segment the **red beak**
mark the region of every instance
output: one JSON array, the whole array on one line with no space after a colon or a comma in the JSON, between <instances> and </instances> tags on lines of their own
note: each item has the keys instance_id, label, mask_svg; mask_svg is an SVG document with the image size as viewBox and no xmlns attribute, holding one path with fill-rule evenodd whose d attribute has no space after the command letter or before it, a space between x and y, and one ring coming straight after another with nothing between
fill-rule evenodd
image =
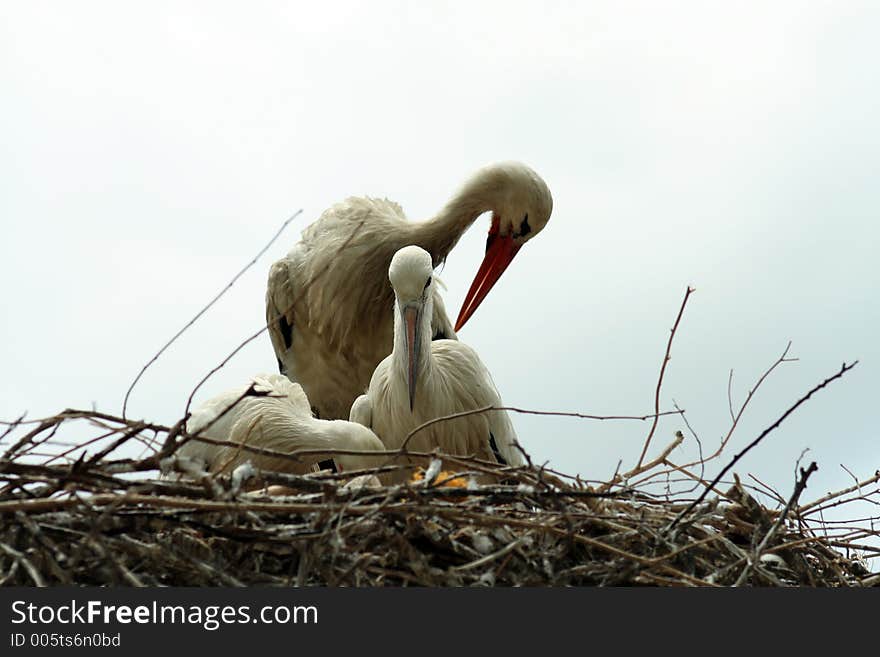
<instances>
[{"instance_id":1,"label":"red beak","mask_svg":"<svg viewBox=\"0 0 880 657\"><path fill-rule=\"evenodd\" d=\"M479 306L518 252L522 245L515 245L511 235L502 236L498 235L498 220L494 219L490 230L485 256L462 305L454 330L458 332Z\"/></svg>"}]
</instances>

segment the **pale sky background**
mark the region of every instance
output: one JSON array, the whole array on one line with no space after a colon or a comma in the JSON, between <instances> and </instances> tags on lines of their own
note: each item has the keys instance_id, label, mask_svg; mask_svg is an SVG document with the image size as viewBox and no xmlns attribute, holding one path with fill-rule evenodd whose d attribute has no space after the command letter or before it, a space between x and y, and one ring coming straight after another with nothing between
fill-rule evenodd
<instances>
[{"instance_id":1,"label":"pale sky background","mask_svg":"<svg viewBox=\"0 0 880 657\"><path fill-rule=\"evenodd\" d=\"M732 367L737 403L790 341L799 362L785 365L765 383L735 434L729 457L844 361L860 359L861 365L803 406L738 467L790 494L795 461L805 448L820 467L802 499L853 483L839 463L865 478L880 466L877 420L880 303L877 299L880 192L880 4L851 2L517 2L456 3L332 2L143 2L0 2L0 266L3 312L0 334L0 418L48 415L72 406L119 412L125 390L144 362L263 246L287 216L302 207L304 213L237 286L150 370L132 396L130 415L170 424L180 416L190 390L202 375L263 322L266 272L323 209L348 195L388 196L418 220L434 214L469 173L489 161L518 158L540 172L552 190L555 210L547 229L527 245L459 337L480 352L507 403L527 408L607 414L649 414L666 341L687 284L696 286L674 345L663 390L662 409L679 402L709 450L729 427L726 380ZM520 439L536 460L590 478L608 478L619 460L633 464L649 425L514 416ZM442 272L451 314L457 311L481 258L488 222L484 217L464 237ZM265 334L204 386L200 400L276 366ZM683 423L675 418L662 420L654 445L659 449Z\"/></svg>"}]
</instances>

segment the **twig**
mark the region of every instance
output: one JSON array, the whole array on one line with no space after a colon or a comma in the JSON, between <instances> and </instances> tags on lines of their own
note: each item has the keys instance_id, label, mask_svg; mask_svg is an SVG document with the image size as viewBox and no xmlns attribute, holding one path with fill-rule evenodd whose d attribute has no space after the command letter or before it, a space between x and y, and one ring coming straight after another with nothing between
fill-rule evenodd
<instances>
[{"instance_id":1,"label":"twig","mask_svg":"<svg viewBox=\"0 0 880 657\"><path fill-rule=\"evenodd\" d=\"M858 487L858 478L854 475L852 471L843 464L841 462L840 466L853 480L856 484Z\"/></svg>"},{"instance_id":2,"label":"twig","mask_svg":"<svg viewBox=\"0 0 880 657\"><path fill-rule=\"evenodd\" d=\"M45 581L33 564L24 554L2 542L0 542L0 550L1 550L21 563L30 576L36 586L41 587L45 587L47 586Z\"/></svg>"},{"instance_id":3,"label":"twig","mask_svg":"<svg viewBox=\"0 0 880 657\"><path fill-rule=\"evenodd\" d=\"M702 442L693 428L690 424L684 411L682 409L681 416L683 421L688 429L694 437L698 447L698 454L700 469L699 480L695 483L693 487L685 492L691 492L697 488L700 481L704 480L706 459L705 461L703 454ZM673 404L677 410L681 410L674 399Z\"/></svg>"},{"instance_id":4,"label":"twig","mask_svg":"<svg viewBox=\"0 0 880 657\"><path fill-rule=\"evenodd\" d=\"M735 423L736 419L733 409L732 392L732 385L734 369L730 369L728 381L727 393L728 401L728 405L731 421Z\"/></svg>"},{"instance_id":5,"label":"twig","mask_svg":"<svg viewBox=\"0 0 880 657\"><path fill-rule=\"evenodd\" d=\"M12 422L0 421L0 424L6 425L6 428L0 436L0 443L13 431L24 422L24 418L26 417L26 413L24 413Z\"/></svg>"},{"instance_id":6,"label":"twig","mask_svg":"<svg viewBox=\"0 0 880 657\"><path fill-rule=\"evenodd\" d=\"M499 550L474 561L458 566L453 567L452 570L457 571L461 571L479 567L491 562L500 557L504 556L518 547L524 542L531 538L531 534L527 532L520 537Z\"/></svg>"},{"instance_id":7,"label":"twig","mask_svg":"<svg viewBox=\"0 0 880 657\"><path fill-rule=\"evenodd\" d=\"M754 475L752 473L748 473L749 478L756 482L762 489L768 492L770 496L774 498L779 503L785 504L785 499L774 489L770 486L759 479Z\"/></svg>"},{"instance_id":8,"label":"twig","mask_svg":"<svg viewBox=\"0 0 880 657\"><path fill-rule=\"evenodd\" d=\"M680 409L638 416L630 415L594 415L576 412L549 411L535 410L509 406L489 406L482 407L438 417L421 424L408 433L404 441L398 450L403 453L412 437L423 430L435 424L473 415L494 411L508 411L517 413L544 416L551 416L570 417L603 421L608 420L634 420L643 421L660 416L673 415L680 415L685 412Z\"/></svg>"},{"instance_id":9,"label":"twig","mask_svg":"<svg viewBox=\"0 0 880 657\"><path fill-rule=\"evenodd\" d=\"M755 565L759 563L761 554L778 531L784 524L786 518L791 510L796 504L798 499L805 488L810 475L818 469L817 464L813 461L807 469L800 468L800 478L796 483L794 490L788 502L773 525L755 549L753 555L747 562L745 567L733 586L740 586L746 581L750 572Z\"/></svg>"},{"instance_id":10,"label":"twig","mask_svg":"<svg viewBox=\"0 0 880 657\"><path fill-rule=\"evenodd\" d=\"M880 481L880 469L871 477L859 482L852 486L841 490L829 493L810 503L805 505L800 510L802 516L811 510L833 499L838 498L867 486L873 483Z\"/></svg>"},{"instance_id":11,"label":"twig","mask_svg":"<svg viewBox=\"0 0 880 657\"><path fill-rule=\"evenodd\" d=\"M695 289L688 286L680 308L674 324L671 330L666 350L657 383L655 395L655 413L653 423L646 439L640 456L636 465L636 469L642 465L658 423L660 399L660 393L666 367L671 357L670 353L673 340L681 319L689 297Z\"/></svg>"},{"instance_id":12,"label":"twig","mask_svg":"<svg viewBox=\"0 0 880 657\"><path fill-rule=\"evenodd\" d=\"M673 440L655 459L648 463L637 467L621 475L617 475L608 482L597 489L600 491L608 490L620 481L628 481L633 477L643 473L652 469L664 462L669 456L684 440L684 436L681 431L676 431Z\"/></svg>"}]
</instances>

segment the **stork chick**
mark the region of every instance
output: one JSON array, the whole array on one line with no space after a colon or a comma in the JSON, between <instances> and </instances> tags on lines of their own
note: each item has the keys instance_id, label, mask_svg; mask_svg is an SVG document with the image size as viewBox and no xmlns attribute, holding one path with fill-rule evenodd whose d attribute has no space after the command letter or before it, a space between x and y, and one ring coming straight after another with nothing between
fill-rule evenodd
<instances>
[{"instance_id":1,"label":"stork chick","mask_svg":"<svg viewBox=\"0 0 880 657\"><path fill-rule=\"evenodd\" d=\"M399 449L411 431L423 423L443 416L487 406L502 406L502 401L489 372L473 349L457 340L431 340L431 329L435 282L431 255L417 246L406 246L392 257L389 276L395 295L394 318L394 341L392 353L380 363L373 374L366 394L358 398L352 408L350 419L372 428L388 450ZM503 411L490 411L436 423L416 433L406 447L414 451L430 451L437 447L448 455L470 455L508 465L523 465L523 457L514 445L516 436L508 414Z\"/></svg>"},{"instance_id":2,"label":"stork chick","mask_svg":"<svg viewBox=\"0 0 880 657\"><path fill-rule=\"evenodd\" d=\"M338 449L364 451L384 450L383 445L372 431L359 424L343 420L320 420L313 417L309 400L299 385L278 374L254 376L252 384L224 392L208 400L195 409L187 423L187 431L192 434L202 433L205 437L289 454L299 450ZM217 445L199 441L195 437L180 447L175 454L193 459L209 472L229 472L249 461L257 468L296 474L306 473L328 455L315 454L303 455L299 461L251 452L232 445ZM332 455L339 470L354 470L379 465L379 459L365 455Z\"/></svg>"}]
</instances>

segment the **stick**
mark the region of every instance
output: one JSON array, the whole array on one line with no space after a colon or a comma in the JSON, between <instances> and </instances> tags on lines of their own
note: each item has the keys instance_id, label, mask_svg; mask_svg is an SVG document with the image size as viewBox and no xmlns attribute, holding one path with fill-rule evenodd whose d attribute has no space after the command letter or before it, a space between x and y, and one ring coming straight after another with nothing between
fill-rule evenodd
<instances>
[{"instance_id":1,"label":"stick","mask_svg":"<svg viewBox=\"0 0 880 657\"><path fill-rule=\"evenodd\" d=\"M753 557L747 561L748 562L733 586L740 586L745 582L751 570L755 564L759 562L761 553L783 525L788 514L794 506L806 486L809 476L819 468L815 462L811 462L810 466L806 470L800 467L800 478L796 483L793 493L783 510L773 525L756 548Z\"/></svg>"},{"instance_id":2,"label":"stick","mask_svg":"<svg viewBox=\"0 0 880 657\"><path fill-rule=\"evenodd\" d=\"M657 383L655 395L655 414L653 423L646 439L640 456L635 469L641 467L658 423L659 408L660 400L660 393L666 367L669 360L672 343L689 297L696 290L688 286L676 319L674 324L671 330L664 358Z\"/></svg>"},{"instance_id":3,"label":"stick","mask_svg":"<svg viewBox=\"0 0 880 657\"><path fill-rule=\"evenodd\" d=\"M810 503L805 505L801 509L801 515L828 501L855 491L876 482L880 481L880 469L873 476L850 487L834 492L829 493Z\"/></svg>"},{"instance_id":4,"label":"stick","mask_svg":"<svg viewBox=\"0 0 880 657\"><path fill-rule=\"evenodd\" d=\"M468 416L493 411L508 411L523 414L570 417L603 421L608 420L636 420L643 421L660 416L684 414L684 410L679 409L638 416L630 415L593 415L576 412L548 411L532 410L509 406L493 406L489 405L475 409L467 410L436 418L423 423L410 431L399 449L402 453L412 437L424 429L437 423Z\"/></svg>"}]
</instances>

